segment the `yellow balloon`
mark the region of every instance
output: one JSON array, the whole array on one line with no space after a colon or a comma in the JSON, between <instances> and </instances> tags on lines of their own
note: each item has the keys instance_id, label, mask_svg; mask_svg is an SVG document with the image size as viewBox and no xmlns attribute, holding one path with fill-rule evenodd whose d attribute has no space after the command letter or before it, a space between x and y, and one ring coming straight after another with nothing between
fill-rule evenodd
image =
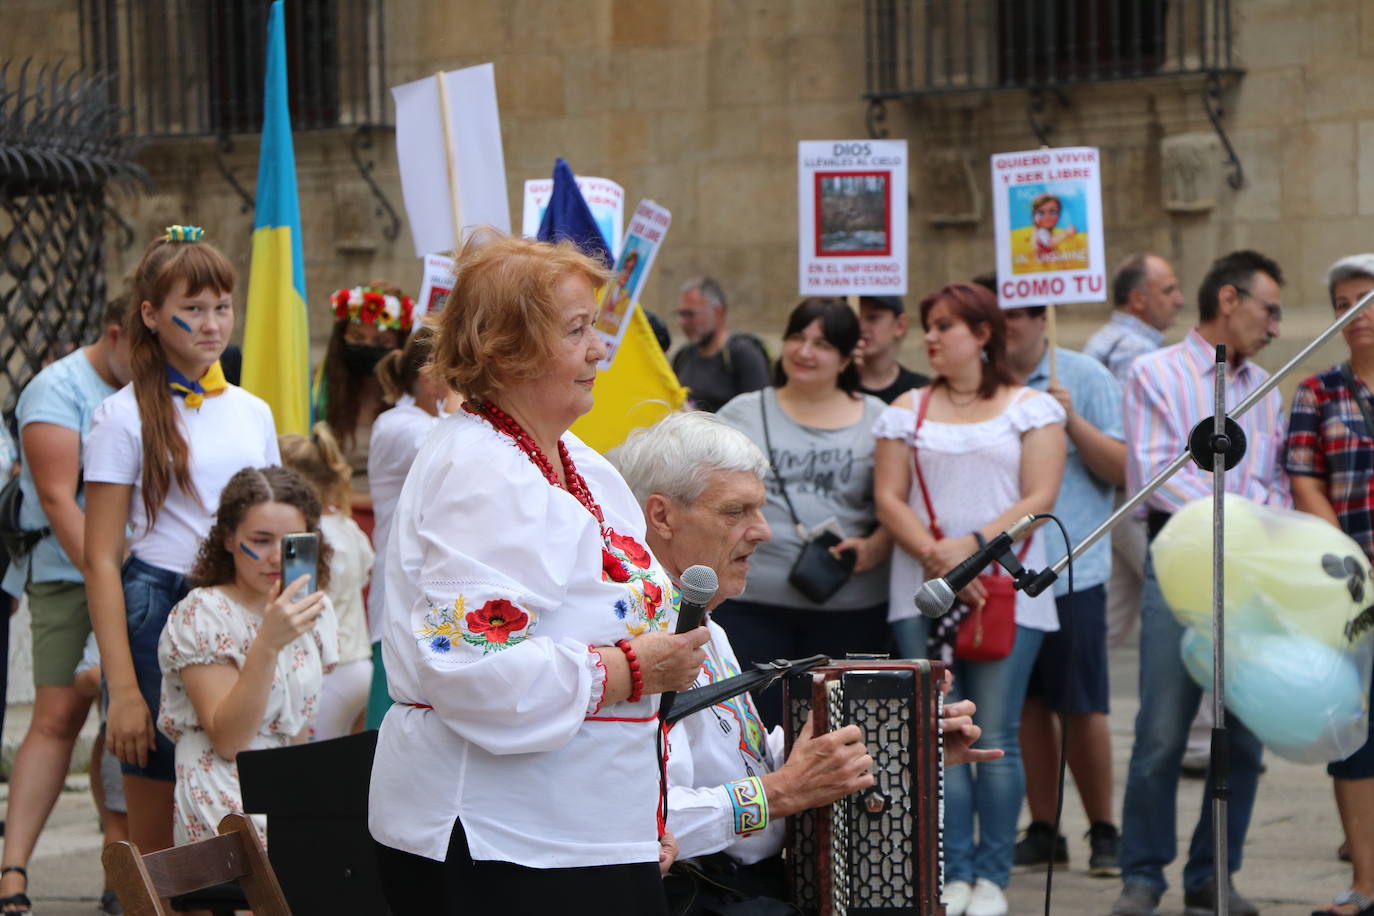
<instances>
[{"instance_id":1,"label":"yellow balloon","mask_svg":"<svg viewBox=\"0 0 1374 916\"><path fill-rule=\"evenodd\" d=\"M1335 648L1348 647L1344 629L1349 621L1374 602L1374 578L1364 552L1354 540L1330 523L1315 516L1290 511L1265 509L1271 545L1269 561L1256 570L1255 587L1283 627Z\"/></svg>"},{"instance_id":2,"label":"yellow balloon","mask_svg":"<svg viewBox=\"0 0 1374 916\"><path fill-rule=\"evenodd\" d=\"M1212 559L1213 506L1210 497L1191 502L1173 516L1152 543L1151 550L1156 575L1165 599L1182 624L1206 630L1210 625L1213 604ZM1256 567L1262 567L1269 556L1269 537L1260 515L1261 507L1238 496L1225 494L1224 585L1224 606L1228 615L1236 608L1248 604L1256 597Z\"/></svg>"}]
</instances>

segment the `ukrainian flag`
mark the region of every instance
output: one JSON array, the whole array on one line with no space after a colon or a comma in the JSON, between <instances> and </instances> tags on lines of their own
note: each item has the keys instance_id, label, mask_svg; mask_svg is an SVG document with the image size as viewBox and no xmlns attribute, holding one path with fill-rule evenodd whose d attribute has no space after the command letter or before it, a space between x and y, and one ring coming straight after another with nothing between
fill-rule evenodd
<instances>
[{"instance_id":1,"label":"ukrainian flag","mask_svg":"<svg viewBox=\"0 0 1374 916\"><path fill-rule=\"evenodd\" d=\"M244 338L243 387L269 402L279 434L308 434L310 422L309 393L309 334L297 182L289 114L283 0L273 0L269 18L264 103L264 113Z\"/></svg>"}]
</instances>

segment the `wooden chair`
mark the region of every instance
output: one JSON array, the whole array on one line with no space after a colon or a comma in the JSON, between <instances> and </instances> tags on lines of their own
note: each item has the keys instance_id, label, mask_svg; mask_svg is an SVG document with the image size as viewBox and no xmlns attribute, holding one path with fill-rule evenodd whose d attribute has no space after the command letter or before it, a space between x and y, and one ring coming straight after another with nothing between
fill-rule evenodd
<instances>
[{"instance_id":1,"label":"wooden chair","mask_svg":"<svg viewBox=\"0 0 1374 916\"><path fill-rule=\"evenodd\" d=\"M136 846L128 842L111 843L101 854L108 882L118 897L127 916L173 916L163 903L162 898L177 896L232 881L238 881L255 916L290 916L290 911L257 832L248 817L230 813L218 824L219 836L196 843L141 855Z\"/></svg>"}]
</instances>

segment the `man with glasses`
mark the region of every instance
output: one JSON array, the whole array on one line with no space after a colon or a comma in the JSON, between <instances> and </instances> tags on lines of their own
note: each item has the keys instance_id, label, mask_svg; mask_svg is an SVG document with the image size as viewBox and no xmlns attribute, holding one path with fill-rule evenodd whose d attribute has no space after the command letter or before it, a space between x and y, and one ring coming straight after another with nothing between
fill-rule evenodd
<instances>
[{"instance_id":1,"label":"man with glasses","mask_svg":"<svg viewBox=\"0 0 1374 916\"><path fill-rule=\"evenodd\" d=\"M751 334L730 334L726 324L726 298L720 285L710 277L700 276L686 282L679 293L678 320L687 341L672 358L672 365L680 383L689 389L692 407L713 413L737 395L766 387L769 383L768 360L762 342Z\"/></svg>"},{"instance_id":2,"label":"man with glasses","mask_svg":"<svg viewBox=\"0 0 1374 916\"><path fill-rule=\"evenodd\" d=\"M1236 251L1215 261L1198 292L1199 322L1180 343L1137 358L1128 379L1124 399L1127 493L1134 493L1184 450L1192 427L1214 413L1215 347L1226 345L1226 403L1234 406L1262 384L1269 374L1251 361L1279 333L1281 268L1272 260L1253 251ZM1124 801L1120 857L1124 889L1112 909L1113 916L1153 916L1166 885L1164 870L1176 854L1176 792L1189 727L1203 694L1184 669L1179 648L1182 629L1163 598L1151 562L1147 561L1141 602L1140 703ZM1210 915L1218 888L1228 896L1232 916L1254 916L1258 909L1234 890L1229 876L1238 871L1261 770L1262 745L1242 721L1227 715L1231 744L1231 795L1228 810L1228 864L1219 876L1212 860L1213 837L1210 807L1204 804L1192 837L1183 877L1186 916ZM1249 442L1244 458L1225 475L1226 490L1261 504L1290 506L1289 488L1280 460L1284 443L1283 400L1276 389L1238 420ZM1174 512L1193 500L1212 497L1212 475L1189 463L1146 500L1147 527L1151 540Z\"/></svg>"}]
</instances>

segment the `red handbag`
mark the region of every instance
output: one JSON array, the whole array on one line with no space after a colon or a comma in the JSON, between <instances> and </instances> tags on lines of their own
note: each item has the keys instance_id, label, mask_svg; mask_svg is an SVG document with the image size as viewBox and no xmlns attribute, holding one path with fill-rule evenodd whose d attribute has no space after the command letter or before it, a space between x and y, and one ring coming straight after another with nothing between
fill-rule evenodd
<instances>
[{"instance_id":1,"label":"red handbag","mask_svg":"<svg viewBox=\"0 0 1374 916\"><path fill-rule=\"evenodd\" d=\"M978 578L986 592L986 599L980 607L969 609L959 625L954 651L955 658L972 661L995 661L1009 657L1015 642L1015 599L1014 580L994 565L994 572L981 574ZM915 443L920 427L924 421L931 395L928 390L920 403L913 435L913 465L930 521L930 531L938 540L943 538L920 467ZM1031 544L1028 537L1016 555L1023 562Z\"/></svg>"}]
</instances>

